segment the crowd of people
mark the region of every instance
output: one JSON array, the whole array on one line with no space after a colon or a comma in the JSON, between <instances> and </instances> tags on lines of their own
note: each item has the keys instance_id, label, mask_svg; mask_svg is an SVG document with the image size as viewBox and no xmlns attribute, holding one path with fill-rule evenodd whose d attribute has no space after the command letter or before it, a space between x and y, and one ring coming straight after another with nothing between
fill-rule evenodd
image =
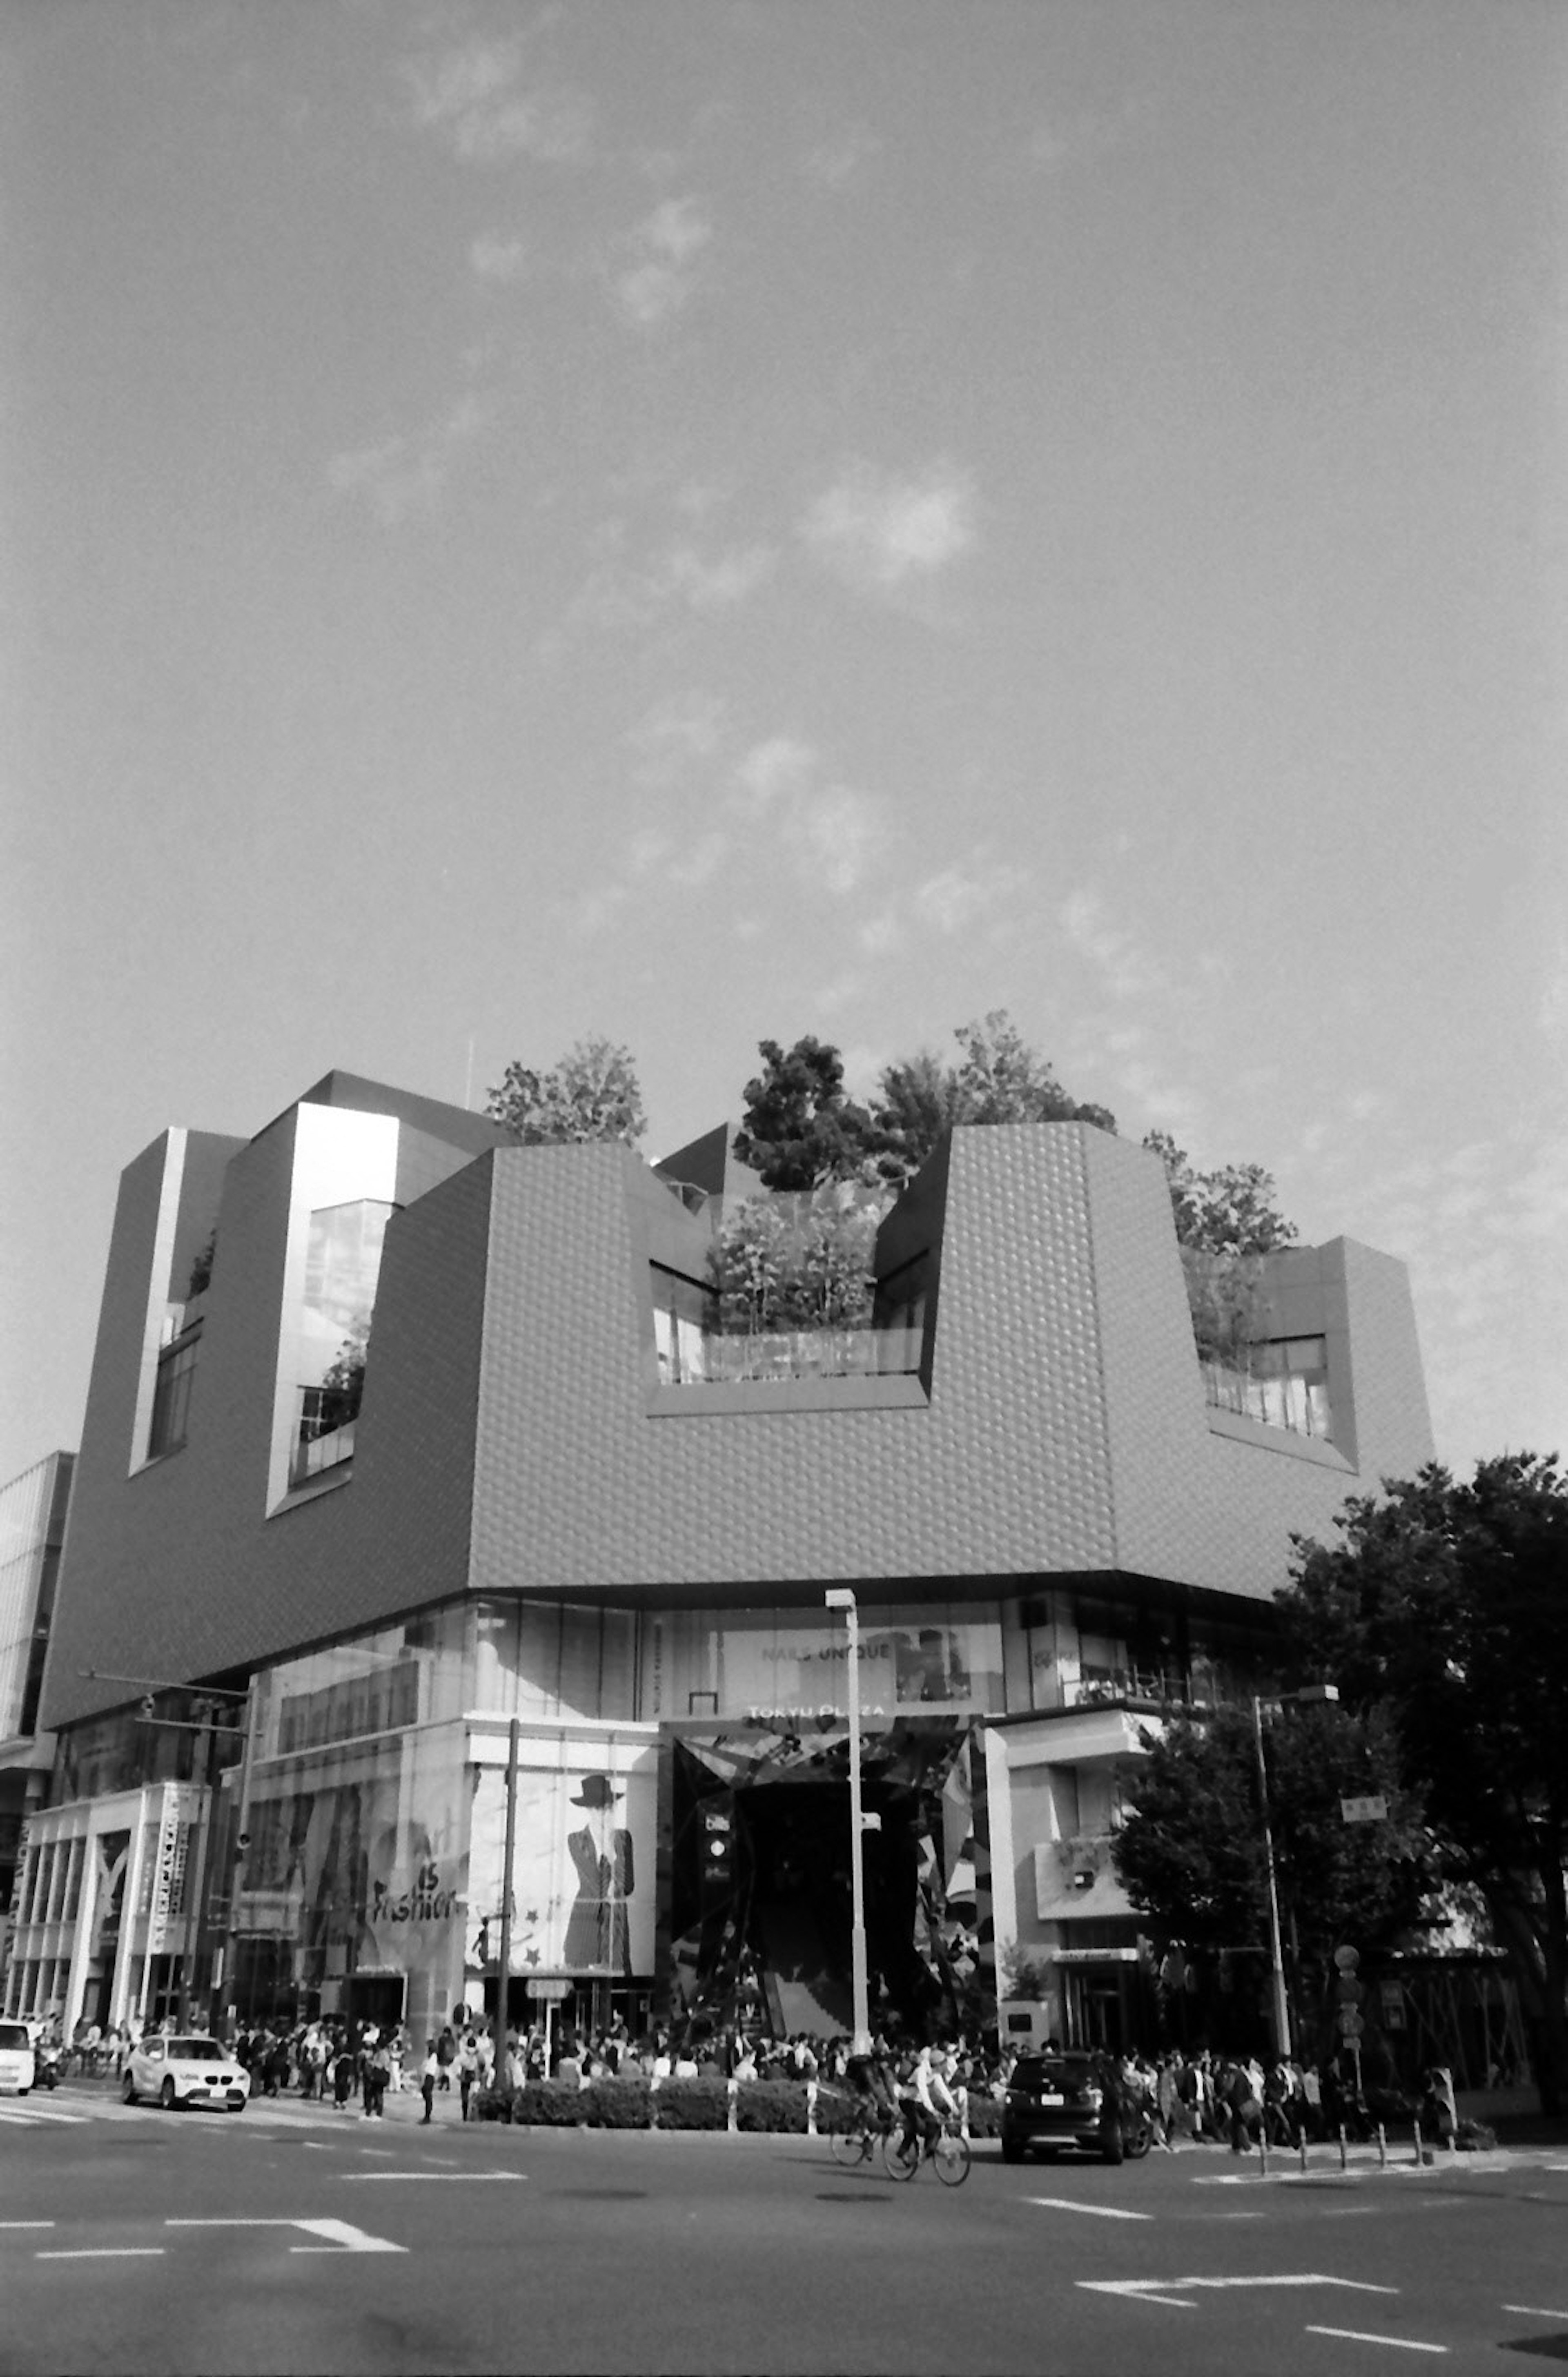
<instances>
[{"instance_id":1,"label":"crowd of people","mask_svg":"<svg viewBox=\"0 0 1568 2377\"><path fill-rule=\"evenodd\" d=\"M1004 2097L1020 2057L1041 2049L963 2037L925 2044L878 2035L868 2058L855 2058L846 2035L760 2038L737 2030L711 2029L699 2038L661 2027L636 2038L623 2021L590 2033L563 2025L551 2035L539 2026L509 2029L502 2084L511 2090L547 2078L580 2086L612 2078L812 2081L917 2111L908 2127L925 2131L949 2109L963 2120L976 2096ZM1337 2062L1219 2053L1206 2048L1098 2056L1101 2081L1125 2109L1146 2111L1156 2144L1173 2153L1183 2141L1226 2143L1238 2154L1267 2143L1290 2147L1339 2133L1370 2136L1382 2109ZM494 2073L493 2040L487 2024L446 2025L420 2049L405 2026L321 2018L305 2023L247 2025L234 2040L234 2054L251 2074L253 2095L277 2097L283 2090L382 2117L386 2095L417 2090L430 2121L437 2096L455 2096L467 2120L473 2093L490 2087ZM138 2034L132 2025L78 2024L69 2045L55 2031L41 2042L59 2048L81 2071L120 2073ZM1458 2124L1452 2079L1437 2066L1424 2072L1415 2110L1425 2131L1446 2142ZM1042 2051L1061 2051L1054 2037Z\"/></svg>"}]
</instances>

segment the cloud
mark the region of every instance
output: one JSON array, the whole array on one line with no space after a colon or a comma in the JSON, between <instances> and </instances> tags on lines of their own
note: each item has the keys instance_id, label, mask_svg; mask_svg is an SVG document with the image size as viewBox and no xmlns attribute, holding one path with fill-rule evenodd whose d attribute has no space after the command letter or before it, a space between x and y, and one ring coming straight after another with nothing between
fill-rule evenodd
<instances>
[{"instance_id":1,"label":"cloud","mask_svg":"<svg viewBox=\"0 0 1568 2377\"><path fill-rule=\"evenodd\" d=\"M853 465L808 508L798 532L812 555L856 591L886 596L928 584L972 547L976 540L974 492L970 474L949 462L935 462L920 478L898 479L861 462Z\"/></svg>"},{"instance_id":2,"label":"cloud","mask_svg":"<svg viewBox=\"0 0 1568 2377\"><path fill-rule=\"evenodd\" d=\"M1160 987L1159 972L1140 955L1131 935L1109 923L1102 897L1091 889L1080 888L1061 905L1060 919L1070 942L1099 970L1107 988L1117 997L1131 997Z\"/></svg>"},{"instance_id":3,"label":"cloud","mask_svg":"<svg viewBox=\"0 0 1568 2377\"><path fill-rule=\"evenodd\" d=\"M377 445L341 453L328 460L328 484L340 495L364 496L385 526L395 526L415 511L432 509L445 483L456 450L478 436L495 416L497 400L489 392L472 390L461 396L447 413L416 436L396 436Z\"/></svg>"},{"instance_id":4,"label":"cloud","mask_svg":"<svg viewBox=\"0 0 1568 2377\"><path fill-rule=\"evenodd\" d=\"M1027 869L976 855L965 864L952 866L926 879L914 891L910 903L917 920L951 938L983 919L995 920L1005 904L1028 881Z\"/></svg>"},{"instance_id":5,"label":"cloud","mask_svg":"<svg viewBox=\"0 0 1568 2377\"><path fill-rule=\"evenodd\" d=\"M879 855L885 838L881 802L875 796L840 784L808 795L796 809L794 834L797 865L807 878L836 898L844 898L860 886Z\"/></svg>"},{"instance_id":6,"label":"cloud","mask_svg":"<svg viewBox=\"0 0 1568 2377\"><path fill-rule=\"evenodd\" d=\"M545 163L579 161L592 149L593 106L586 94L569 87L518 89L526 53L521 36L494 41L477 40L445 51L404 59L400 66L413 125L441 137L461 161L490 163L525 155Z\"/></svg>"},{"instance_id":7,"label":"cloud","mask_svg":"<svg viewBox=\"0 0 1568 2377\"><path fill-rule=\"evenodd\" d=\"M882 142L864 121L856 120L823 138L809 149L800 162L803 177L827 189L838 190L863 177L865 170L880 152Z\"/></svg>"},{"instance_id":8,"label":"cloud","mask_svg":"<svg viewBox=\"0 0 1568 2377\"><path fill-rule=\"evenodd\" d=\"M687 304L699 281L699 261L714 236L712 223L694 196L663 201L621 244L621 265L610 274L611 293L624 317L638 327L652 329Z\"/></svg>"},{"instance_id":9,"label":"cloud","mask_svg":"<svg viewBox=\"0 0 1568 2377\"><path fill-rule=\"evenodd\" d=\"M1100 155L1120 144L1151 111L1148 99L1131 95L1117 108L1108 110L1085 110L1040 121L1030 138L1027 149L1027 163L1036 172L1059 173Z\"/></svg>"},{"instance_id":10,"label":"cloud","mask_svg":"<svg viewBox=\"0 0 1568 2377\"><path fill-rule=\"evenodd\" d=\"M482 281L501 284L516 282L527 276L535 259L532 243L521 237L505 238L496 233L486 233L474 239L470 250L470 264L474 274Z\"/></svg>"},{"instance_id":11,"label":"cloud","mask_svg":"<svg viewBox=\"0 0 1568 2377\"><path fill-rule=\"evenodd\" d=\"M657 790L672 784L716 755L723 740L726 716L724 704L714 696L697 692L671 696L655 705L626 738L639 757L635 781Z\"/></svg>"},{"instance_id":12,"label":"cloud","mask_svg":"<svg viewBox=\"0 0 1568 2377\"><path fill-rule=\"evenodd\" d=\"M661 572L666 591L683 598L695 610L702 612L727 608L742 601L772 574L777 558L773 548L760 543L729 548L707 561L690 545L676 545L665 556Z\"/></svg>"},{"instance_id":13,"label":"cloud","mask_svg":"<svg viewBox=\"0 0 1568 2377\"><path fill-rule=\"evenodd\" d=\"M810 746L787 735L777 735L751 747L736 770L735 805L752 817L759 817L781 798L800 792L809 782L817 765L817 754Z\"/></svg>"},{"instance_id":14,"label":"cloud","mask_svg":"<svg viewBox=\"0 0 1568 2377\"><path fill-rule=\"evenodd\" d=\"M712 615L739 605L772 574L776 563L775 549L760 543L736 544L703 554L689 539L681 538L647 561L635 562L628 556L628 529L623 520L604 522L592 540L600 556L567 609L565 627L610 629L650 625L666 610L680 605L700 615Z\"/></svg>"}]
</instances>

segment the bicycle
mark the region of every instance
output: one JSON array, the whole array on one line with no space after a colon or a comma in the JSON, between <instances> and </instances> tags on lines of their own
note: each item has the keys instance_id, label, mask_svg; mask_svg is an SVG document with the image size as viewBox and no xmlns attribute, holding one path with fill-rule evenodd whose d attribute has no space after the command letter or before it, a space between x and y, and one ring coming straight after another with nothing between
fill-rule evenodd
<instances>
[{"instance_id":1,"label":"bicycle","mask_svg":"<svg viewBox=\"0 0 1568 2377\"><path fill-rule=\"evenodd\" d=\"M941 2116L938 2138L928 2145L917 2139L912 2147L906 2144L902 2120L891 2123L881 2141L883 2168L891 2180L911 2181L923 2162L930 2162L942 2184L952 2188L962 2184L969 2174L972 2158L969 2142L960 2132L955 2116Z\"/></svg>"},{"instance_id":2,"label":"bicycle","mask_svg":"<svg viewBox=\"0 0 1568 2377\"><path fill-rule=\"evenodd\" d=\"M899 2118L890 2107L862 2103L856 2108L854 2118L846 2128L832 2132L830 2146L833 2160L842 2168L855 2168L869 2161Z\"/></svg>"}]
</instances>

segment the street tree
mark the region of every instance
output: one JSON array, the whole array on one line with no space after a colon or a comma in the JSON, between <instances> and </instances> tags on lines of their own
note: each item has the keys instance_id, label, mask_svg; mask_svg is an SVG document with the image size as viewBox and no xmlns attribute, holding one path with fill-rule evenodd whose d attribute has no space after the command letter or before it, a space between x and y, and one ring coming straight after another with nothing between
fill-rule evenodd
<instances>
[{"instance_id":1,"label":"street tree","mask_svg":"<svg viewBox=\"0 0 1568 2377\"><path fill-rule=\"evenodd\" d=\"M486 1113L523 1144L554 1144L611 1140L634 1144L647 1128L634 1060L628 1049L599 1035L578 1041L552 1068L543 1072L514 1060L509 1067L502 1083L489 1091Z\"/></svg>"},{"instance_id":2,"label":"street tree","mask_svg":"<svg viewBox=\"0 0 1568 2377\"><path fill-rule=\"evenodd\" d=\"M1555 1457L1519 1451L1480 1462L1467 1485L1434 1463L1407 1481L1386 1481L1381 1497L1354 1498L1342 1511L1334 1543L1298 1538L1295 1580L1279 1598L1287 1642L1304 1674L1335 1679L1349 1709L1386 1714L1398 1738L1402 1784L1420 1795L1448 1877L1479 1891L1518 1981L1543 2110L1559 2113L1568 2103L1568 1485Z\"/></svg>"},{"instance_id":3,"label":"street tree","mask_svg":"<svg viewBox=\"0 0 1568 2377\"><path fill-rule=\"evenodd\" d=\"M1269 1806L1290 1999L1312 2035L1327 2031L1334 1948L1350 1941L1366 1949L1391 1942L1420 1922L1436 1881L1418 1797L1401 1784L1394 1727L1381 1710L1354 1714L1331 1704L1281 1705L1263 1725ZM1203 1958L1240 1952L1263 1958L1270 1938L1264 1828L1252 1710L1231 1705L1173 1714L1160 1731L1143 1729L1144 1757L1122 1773L1124 1820L1112 1845L1116 1870L1134 1905L1149 1917L1157 1938ZM1345 1823L1342 1798L1383 1795L1390 1815L1382 1825Z\"/></svg>"}]
</instances>

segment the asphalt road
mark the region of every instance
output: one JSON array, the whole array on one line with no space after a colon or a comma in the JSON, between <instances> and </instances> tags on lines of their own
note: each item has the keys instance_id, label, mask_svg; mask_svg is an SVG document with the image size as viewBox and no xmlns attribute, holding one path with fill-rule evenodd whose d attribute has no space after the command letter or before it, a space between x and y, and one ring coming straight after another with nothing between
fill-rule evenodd
<instances>
[{"instance_id":1,"label":"asphalt road","mask_svg":"<svg viewBox=\"0 0 1568 2377\"><path fill-rule=\"evenodd\" d=\"M385 2124L286 2101L233 2116L124 2108L108 2096L67 2087L53 2097L0 2101L0 2372L169 2372L606 2371L1135 2372L1369 2372L1444 2359L1457 2372L1568 2359L1568 2146L1415 2165L1409 2146L1386 2172L1361 2163L1346 2177L1326 2150L1308 2176L1276 2165L1269 2179L1211 2148L1114 2169L1065 2162L1010 2168L985 2146L962 2190L836 2169L822 2141L531 2131L459 2125L454 2100L427 2130L396 2101Z\"/></svg>"}]
</instances>

